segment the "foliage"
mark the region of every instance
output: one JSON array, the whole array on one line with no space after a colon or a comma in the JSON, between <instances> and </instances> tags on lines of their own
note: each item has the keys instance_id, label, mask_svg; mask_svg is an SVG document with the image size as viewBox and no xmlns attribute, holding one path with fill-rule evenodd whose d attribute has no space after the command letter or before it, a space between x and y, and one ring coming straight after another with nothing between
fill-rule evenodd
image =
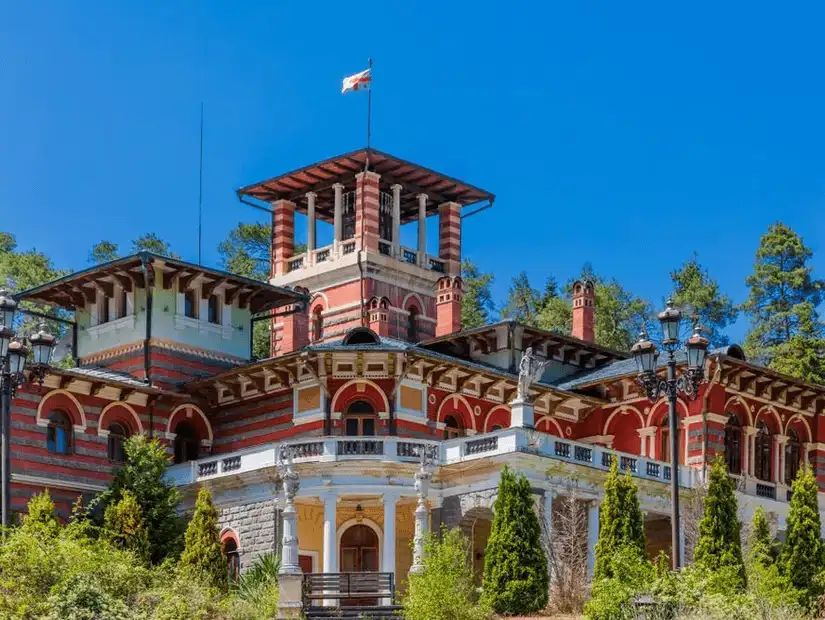
<instances>
[{"instance_id":1,"label":"foliage","mask_svg":"<svg viewBox=\"0 0 825 620\"><path fill-rule=\"evenodd\" d=\"M540 293L530 285L529 279L525 271L521 271L519 275L513 278L509 291L507 300L501 311L502 318L509 319L532 325L534 321L540 306Z\"/></svg>"},{"instance_id":2,"label":"foliage","mask_svg":"<svg viewBox=\"0 0 825 620\"><path fill-rule=\"evenodd\" d=\"M766 513L762 507L758 506L755 511L750 525L750 529L748 537L748 558L749 562L758 562L761 566L766 567L772 566L775 560L773 550L773 538L771 534L767 518Z\"/></svg>"},{"instance_id":3,"label":"foliage","mask_svg":"<svg viewBox=\"0 0 825 620\"><path fill-rule=\"evenodd\" d=\"M728 475L724 461L718 456L710 467L707 493L705 498L703 515L699 525L699 536L694 554L695 564L699 567L711 571L718 571L723 568L730 567L739 575L741 587L745 585L745 573L740 540L741 523L736 515L738 510L734 483Z\"/></svg>"},{"instance_id":4,"label":"foliage","mask_svg":"<svg viewBox=\"0 0 825 620\"><path fill-rule=\"evenodd\" d=\"M29 501L27 514L23 517L21 529L30 532L40 534L47 537L55 535L59 528L59 524L54 503L50 496L48 489L39 494L34 494Z\"/></svg>"},{"instance_id":5,"label":"foliage","mask_svg":"<svg viewBox=\"0 0 825 620\"><path fill-rule=\"evenodd\" d=\"M617 460L614 456L604 487L604 497L600 506L600 518L599 537L595 549L594 581L613 577L617 569L614 565L615 557L625 557L633 554L643 559L645 550L644 521L639 504L636 486L628 471L623 476L619 474Z\"/></svg>"},{"instance_id":6,"label":"foliage","mask_svg":"<svg viewBox=\"0 0 825 620\"><path fill-rule=\"evenodd\" d=\"M116 471L110 487L93 501L92 509L99 506L105 509L111 504L119 502L127 491L133 495L139 506L149 541L149 558L154 563L160 563L168 556L175 556L179 552L183 527L183 523L177 512L177 507L180 497L177 489L166 480L165 476L169 461L165 448L156 440L151 440L142 435L134 435L125 442L126 462Z\"/></svg>"},{"instance_id":7,"label":"foliage","mask_svg":"<svg viewBox=\"0 0 825 620\"><path fill-rule=\"evenodd\" d=\"M47 602L49 610L46 620L127 620L132 616L124 602L116 598L104 589L94 580L89 580L87 575L71 577L54 589Z\"/></svg>"},{"instance_id":8,"label":"foliage","mask_svg":"<svg viewBox=\"0 0 825 620\"><path fill-rule=\"evenodd\" d=\"M589 266L585 266L580 279L594 281L594 322L596 343L602 346L624 351L629 350L651 313L651 307L649 302L634 295L613 278L609 280L593 272Z\"/></svg>"},{"instance_id":9,"label":"foliage","mask_svg":"<svg viewBox=\"0 0 825 620\"><path fill-rule=\"evenodd\" d=\"M172 258L181 258L171 251L169 243L159 237L155 233L151 232L140 236L132 241L132 253L134 254L142 251L146 251Z\"/></svg>"},{"instance_id":10,"label":"foliage","mask_svg":"<svg viewBox=\"0 0 825 620\"><path fill-rule=\"evenodd\" d=\"M753 273L746 281L749 288L749 297L743 308L750 318L750 329L744 346L749 357L774 369L810 382L825 383L825 341L823 337L823 327L816 310L822 299L823 282L812 278L812 268L809 264L813 253L792 229L778 221L761 237Z\"/></svg>"},{"instance_id":11,"label":"foliage","mask_svg":"<svg viewBox=\"0 0 825 620\"><path fill-rule=\"evenodd\" d=\"M491 615L484 602L479 601L474 583L472 568L468 561L469 553L469 543L458 528L451 530L442 529L440 539L431 533L427 534L424 543L424 556L422 572L410 575L407 590L402 602L405 620L484 620Z\"/></svg>"},{"instance_id":12,"label":"foliage","mask_svg":"<svg viewBox=\"0 0 825 620\"><path fill-rule=\"evenodd\" d=\"M118 258L119 257L117 244L106 240L102 240L93 246L89 254L89 263L98 264L109 262Z\"/></svg>"},{"instance_id":13,"label":"foliage","mask_svg":"<svg viewBox=\"0 0 825 620\"><path fill-rule=\"evenodd\" d=\"M231 606L233 617L264 618L268 619L277 616L277 605L279 597L278 580L278 573L280 569L280 557L274 553L266 553L257 557L249 568L241 575L237 588L237 595Z\"/></svg>"},{"instance_id":14,"label":"foliage","mask_svg":"<svg viewBox=\"0 0 825 620\"><path fill-rule=\"evenodd\" d=\"M493 274L480 272L477 266L470 260L465 258L461 265L461 274L463 282L463 293L461 309L461 325L464 330L484 326L490 321L495 309L491 287L494 278Z\"/></svg>"},{"instance_id":15,"label":"foliage","mask_svg":"<svg viewBox=\"0 0 825 620\"><path fill-rule=\"evenodd\" d=\"M130 491L125 490L120 500L107 506L104 517L104 528L105 534L110 543L117 548L131 550L139 558L144 561L149 561L149 544L148 535L143 520L140 507L135 497Z\"/></svg>"},{"instance_id":16,"label":"foliage","mask_svg":"<svg viewBox=\"0 0 825 620\"><path fill-rule=\"evenodd\" d=\"M524 475L517 475L506 466L502 470L494 510L495 514L485 552L483 587L485 600L495 612L516 615L534 613L547 606L548 579L547 560L541 545L541 527L534 508L530 483Z\"/></svg>"},{"instance_id":17,"label":"foliage","mask_svg":"<svg viewBox=\"0 0 825 620\"><path fill-rule=\"evenodd\" d=\"M269 276L271 245L271 226L261 223L240 223L230 231L225 240L218 245L218 251L221 258L221 265L228 272L263 281L267 280Z\"/></svg>"},{"instance_id":18,"label":"foliage","mask_svg":"<svg viewBox=\"0 0 825 620\"><path fill-rule=\"evenodd\" d=\"M641 556L633 546L625 545L616 548L610 559L610 575L595 579L592 586L590 600L585 604L584 617L590 620L631 620L637 617L634 602L637 596L649 590L656 577L655 567Z\"/></svg>"},{"instance_id":19,"label":"foliage","mask_svg":"<svg viewBox=\"0 0 825 620\"><path fill-rule=\"evenodd\" d=\"M537 327L550 331L565 334L570 334L572 327L572 308L570 302L560 294L557 280L551 275L546 281L545 288L540 301L540 306L535 321Z\"/></svg>"},{"instance_id":20,"label":"foliage","mask_svg":"<svg viewBox=\"0 0 825 620\"><path fill-rule=\"evenodd\" d=\"M715 347L728 345L728 340L724 333L725 329L737 319L738 310L729 296L720 293L718 282L711 277L706 269L699 264L697 256L695 254L679 268L671 273L674 289L672 296L673 301L679 306L690 306L690 313L697 314L700 324L706 329L705 335L709 338L711 345Z\"/></svg>"},{"instance_id":21,"label":"foliage","mask_svg":"<svg viewBox=\"0 0 825 620\"><path fill-rule=\"evenodd\" d=\"M810 605L822 592L821 586L816 579L825 568L823 564L823 544L821 539L820 520L818 505L818 487L813 472L807 468L801 468L792 485L792 494L787 521L786 537L779 560L779 566L782 573L787 576L791 584L802 592L804 602Z\"/></svg>"},{"instance_id":22,"label":"foliage","mask_svg":"<svg viewBox=\"0 0 825 620\"><path fill-rule=\"evenodd\" d=\"M201 488L196 502L194 515L189 523L185 533L185 546L179 562L179 568L184 574L191 575L205 584L224 590L228 587L227 561L219 538L218 519L218 513L208 489Z\"/></svg>"}]
</instances>

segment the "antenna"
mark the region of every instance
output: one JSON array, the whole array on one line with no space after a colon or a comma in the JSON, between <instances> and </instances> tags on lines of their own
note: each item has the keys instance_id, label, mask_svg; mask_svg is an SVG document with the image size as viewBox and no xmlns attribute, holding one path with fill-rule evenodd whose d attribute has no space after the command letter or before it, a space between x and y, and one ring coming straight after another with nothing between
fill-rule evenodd
<instances>
[{"instance_id":1,"label":"antenna","mask_svg":"<svg viewBox=\"0 0 825 620\"><path fill-rule=\"evenodd\" d=\"M203 138L204 116L204 109L203 102L201 102L200 129L200 147L199 170L199 189L198 212L198 265L202 264L201 250L202 246L202 218L203 178Z\"/></svg>"}]
</instances>

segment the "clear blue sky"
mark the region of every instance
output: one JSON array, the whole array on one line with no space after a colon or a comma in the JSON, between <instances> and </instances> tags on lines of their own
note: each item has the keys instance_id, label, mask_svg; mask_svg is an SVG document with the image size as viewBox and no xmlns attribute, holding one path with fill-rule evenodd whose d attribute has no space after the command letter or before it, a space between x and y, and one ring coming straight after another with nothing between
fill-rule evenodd
<instances>
[{"instance_id":1,"label":"clear blue sky","mask_svg":"<svg viewBox=\"0 0 825 620\"><path fill-rule=\"evenodd\" d=\"M760 233L780 217L802 234L814 251L818 276L825 278L825 39L821 34L825 8L821 3L703 3L475 2L389 2L131 3L5 2L0 21L0 228L16 234L21 247L47 251L60 267L84 268L90 247L103 237L127 246L139 232L155 231L186 259L197 259L198 131L200 102L205 104L204 260L217 264L216 246L234 224L260 217L235 199L235 188L365 144L364 95L340 96L340 78L365 68L368 56L374 57L373 146L496 192L496 207L464 222L464 253L496 276L495 295L503 300L511 277L524 268L538 288L551 273L564 282L585 262L659 304L669 288L668 272L695 251L728 293L741 302ZM740 321L730 336L740 341L746 325Z\"/></svg>"}]
</instances>

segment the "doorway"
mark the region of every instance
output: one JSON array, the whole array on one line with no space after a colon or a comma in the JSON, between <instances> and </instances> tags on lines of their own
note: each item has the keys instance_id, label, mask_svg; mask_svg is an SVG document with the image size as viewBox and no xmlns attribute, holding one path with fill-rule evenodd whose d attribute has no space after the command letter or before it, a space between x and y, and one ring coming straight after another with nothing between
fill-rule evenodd
<instances>
[{"instance_id":1,"label":"doorway","mask_svg":"<svg viewBox=\"0 0 825 620\"><path fill-rule=\"evenodd\" d=\"M344 573L351 573L378 572L380 567L379 542L376 532L367 525L356 524L349 527L343 534L340 540L340 570ZM376 605L377 599L346 599L342 601L343 605L353 606Z\"/></svg>"}]
</instances>

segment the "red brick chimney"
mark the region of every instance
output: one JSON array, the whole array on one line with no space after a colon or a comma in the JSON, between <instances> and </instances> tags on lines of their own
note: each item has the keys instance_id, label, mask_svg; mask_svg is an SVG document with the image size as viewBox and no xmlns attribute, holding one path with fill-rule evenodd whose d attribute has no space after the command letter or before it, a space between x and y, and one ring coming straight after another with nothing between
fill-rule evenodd
<instances>
[{"instance_id":1,"label":"red brick chimney","mask_svg":"<svg viewBox=\"0 0 825 620\"><path fill-rule=\"evenodd\" d=\"M370 302L368 311L369 321L369 328L375 332L378 336L389 336L389 327L388 314L389 303L387 299L383 298L379 300L378 298L373 298Z\"/></svg>"},{"instance_id":2,"label":"red brick chimney","mask_svg":"<svg viewBox=\"0 0 825 620\"><path fill-rule=\"evenodd\" d=\"M281 355L298 350L308 345L310 341L309 330L309 315L307 307L300 304L294 304L291 308L285 307L278 312L284 312L290 309L295 311L282 317L272 318L273 326L271 348L273 355L277 354ZM276 321L280 321L282 325L280 332L280 342L275 342L276 332L275 327ZM294 287L297 292L308 294L308 290L301 287Z\"/></svg>"},{"instance_id":3,"label":"red brick chimney","mask_svg":"<svg viewBox=\"0 0 825 620\"><path fill-rule=\"evenodd\" d=\"M436 290L436 337L452 334L461 330L461 315L462 281L460 277L444 277L438 280Z\"/></svg>"},{"instance_id":4,"label":"red brick chimney","mask_svg":"<svg viewBox=\"0 0 825 620\"><path fill-rule=\"evenodd\" d=\"M595 341L594 325L594 311L595 299L594 286L593 282L587 280L585 281L576 281L573 286L573 305L572 316L573 320L572 335L577 338L592 343Z\"/></svg>"}]
</instances>

